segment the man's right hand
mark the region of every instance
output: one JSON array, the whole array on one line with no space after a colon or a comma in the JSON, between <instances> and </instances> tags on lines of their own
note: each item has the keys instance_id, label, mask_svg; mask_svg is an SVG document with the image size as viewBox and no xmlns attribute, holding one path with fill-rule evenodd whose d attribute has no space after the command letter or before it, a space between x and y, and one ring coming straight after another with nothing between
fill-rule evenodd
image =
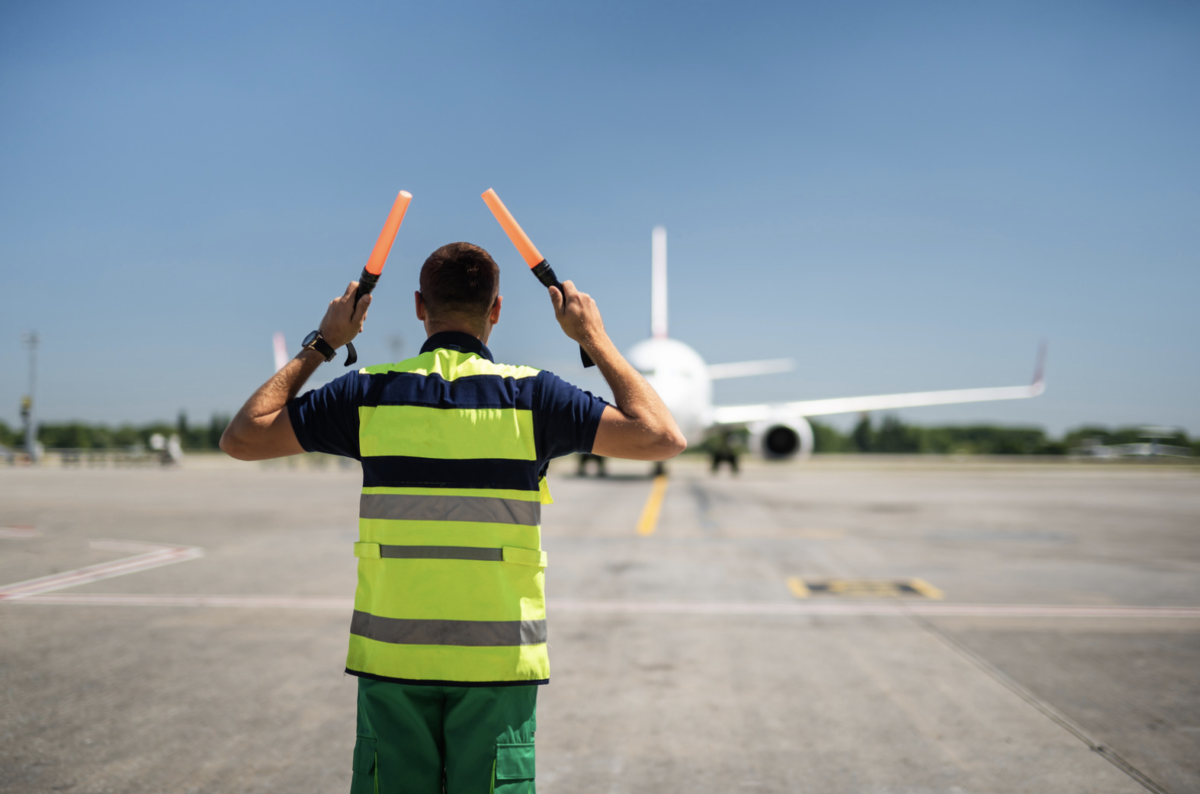
<instances>
[{"instance_id":1,"label":"man's right hand","mask_svg":"<svg viewBox=\"0 0 1200 794\"><path fill-rule=\"evenodd\" d=\"M335 349L339 349L351 341L362 331L368 309L372 299L372 295L366 295L355 304L354 298L359 283L352 280L342 296L330 301L326 313L319 326L319 330L323 338Z\"/></svg>"},{"instance_id":2,"label":"man's right hand","mask_svg":"<svg viewBox=\"0 0 1200 794\"><path fill-rule=\"evenodd\" d=\"M590 296L577 290L571 281L565 281L561 291L555 287L548 288L557 318L564 332L591 356L612 390L616 404L604 408L591 452L598 455L641 460L661 461L677 455L686 448L687 442L667 407L651 386L620 354L607 337L598 307Z\"/></svg>"},{"instance_id":3,"label":"man's right hand","mask_svg":"<svg viewBox=\"0 0 1200 794\"><path fill-rule=\"evenodd\" d=\"M598 307L590 295L580 292L574 286L570 280L563 282L563 291L555 287L548 287L556 317L565 334L586 349L593 346L605 337L605 330Z\"/></svg>"}]
</instances>

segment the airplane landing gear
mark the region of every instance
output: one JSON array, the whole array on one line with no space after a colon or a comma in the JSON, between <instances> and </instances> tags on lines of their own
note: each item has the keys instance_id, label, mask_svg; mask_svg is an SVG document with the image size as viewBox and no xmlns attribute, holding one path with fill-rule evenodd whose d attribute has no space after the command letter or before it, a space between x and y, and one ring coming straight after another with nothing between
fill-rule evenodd
<instances>
[{"instance_id":1,"label":"airplane landing gear","mask_svg":"<svg viewBox=\"0 0 1200 794\"><path fill-rule=\"evenodd\" d=\"M665 462L660 461L655 463L652 471L652 475L656 477L666 475Z\"/></svg>"},{"instance_id":2,"label":"airplane landing gear","mask_svg":"<svg viewBox=\"0 0 1200 794\"><path fill-rule=\"evenodd\" d=\"M601 456L594 455L587 453L581 453L578 457L578 463L577 476L582 478L587 476L587 471L588 463L594 461L596 465L597 473L598 477L606 477L605 459Z\"/></svg>"},{"instance_id":3,"label":"airplane landing gear","mask_svg":"<svg viewBox=\"0 0 1200 794\"><path fill-rule=\"evenodd\" d=\"M716 452L711 454L711 473L716 474L719 472L721 464L725 462L729 463L731 472L736 475L739 471L739 467L738 454L731 452Z\"/></svg>"},{"instance_id":4,"label":"airplane landing gear","mask_svg":"<svg viewBox=\"0 0 1200 794\"><path fill-rule=\"evenodd\" d=\"M710 439L710 449L711 471L714 475L718 473L723 462L729 463L731 471L735 476L739 470L739 453L741 449L736 432L726 428L721 430L714 438Z\"/></svg>"}]
</instances>

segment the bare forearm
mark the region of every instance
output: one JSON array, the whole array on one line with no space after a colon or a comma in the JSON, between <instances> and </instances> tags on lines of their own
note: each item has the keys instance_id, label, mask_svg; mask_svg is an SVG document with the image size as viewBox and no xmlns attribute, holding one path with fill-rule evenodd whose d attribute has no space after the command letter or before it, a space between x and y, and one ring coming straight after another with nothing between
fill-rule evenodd
<instances>
[{"instance_id":1,"label":"bare forearm","mask_svg":"<svg viewBox=\"0 0 1200 794\"><path fill-rule=\"evenodd\" d=\"M587 341L585 348L596 364L612 390L617 409L630 421L636 424L647 448L673 450L666 457L677 454L675 447L683 443L680 431L668 408L654 389L628 362L618 351L606 334L601 334L599 339Z\"/></svg>"},{"instance_id":2,"label":"bare forearm","mask_svg":"<svg viewBox=\"0 0 1200 794\"><path fill-rule=\"evenodd\" d=\"M612 389L616 406L604 408L593 446L595 454L642 460L665 460L678 454L686 448L686 440L667 407L651 386L619 353L605 332L599 311L591 297L576 290L572 282L566 280L561 287L549 287L549 293L557 318L565 333L582 347L596 364Z\"/></svg>"},{"instance_id":3,"label":"bare forearm","mask_svg":"<svg viewBox=\"0 0 1200 794\"><path fill-rule=\"evenodd\" d=\"M282 368L256 391L244 405L235 418L253 419L274 413L284 408L289 400L293 399L319 365L324 362L323 356L314 350L305 349Z\"/></svg>"},{"instance_id":4,"label":"bare forearm","mask_svg":"<svg viewBox=\"0 0 1200 794\"><path fill-rule=\"evenodd\" d=\"M611 389L617 407L629 418L651 424L659 424L665 418L673 423L668 411L657 394L644 379L622 356L607 336L603 335L600 339L587 341L585 348L595 363Z\"/></svg>"},{"instance_id":5,"label":"bare forearm","mask_svg":"<svg viewBox=\"0 0 1200 794\"><path fill-rule=\"evenodd\" d=\"M250 397L227 427L220 441L220 448L232 457L242 460L262 460L304 453L285 407L325 358L316 350L306 349L282 368ZM334 350L351 342L362 329L372 297L368 295L358 298L356 282L350 282L342 296L330 301L317 333Z\"/></svg>"},{"instance_id":6,"label":"bare forearm","mask_svg":"<svg viewBox=\"0 0 1200 794\"><path fill-rule=\"evenodd\" d=\"M314 350L305 350L290 361L256 391L237 413L226 428L220 443L221 449L236 458L244 460L259 460L302 451L295 442L294 433L280 445L279 433L271 433L272 425L280 421L280 414L285 411L287 402L292 399L324 359Z\"/></svg>"}]
</instances>

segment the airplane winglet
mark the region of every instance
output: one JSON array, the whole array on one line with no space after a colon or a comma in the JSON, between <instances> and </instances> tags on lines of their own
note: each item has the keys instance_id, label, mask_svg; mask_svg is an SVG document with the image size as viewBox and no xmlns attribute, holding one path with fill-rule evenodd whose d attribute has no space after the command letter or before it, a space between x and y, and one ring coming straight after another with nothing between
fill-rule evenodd
<instances>
[{"instance_id":1,"label":"airplane winglet","mask_svg":"<svg viewBox=\"0 0 1200 794\"><path fill-rule=\"evenodd\" d=\"M1033 380L1030 389L1031 393L1035 396L1042 394L1045 390L1045 380L1046 361L1048 349L1048 342L1044 337L1039 344Z\"/></svg>"},{"instance_id":2,"label":"airplane winglet","mask_svg":"<svg viewBox=\"0 0 1200 794\"><path fill-rule=\"evenodd\" d=\"M761 360L708 365L707 370L710 380L735 378L780 373L792 370L795 363L791 358Z\"/></svg>"}]
</instances>

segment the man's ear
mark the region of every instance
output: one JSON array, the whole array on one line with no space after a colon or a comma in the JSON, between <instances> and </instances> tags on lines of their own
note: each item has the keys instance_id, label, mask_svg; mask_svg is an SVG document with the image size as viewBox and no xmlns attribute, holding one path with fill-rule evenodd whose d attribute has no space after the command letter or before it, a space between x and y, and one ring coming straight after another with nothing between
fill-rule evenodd
<instances>
[{"instance_id":1,"label":"man's ear","mask_svg":"<svg viewBox=\"0 0 1200 794\"><path fill-rule=\"evenodd\" d=\"M490 324L494 325L498 323L501 311L502 297L503 296L497 295L491 308L489 315Z\"/></svg>"},{"instance_id":2,"label":"man's ear","mask_svg":"<svg viewBox=\"0 0 1200 794\"><path fill-rule=\"evenodd\" d=\"M426 320L426 307L421 293L419 290L414 292L416 314L418 319L423 322Z\"/></svg>"}]
</instances>

